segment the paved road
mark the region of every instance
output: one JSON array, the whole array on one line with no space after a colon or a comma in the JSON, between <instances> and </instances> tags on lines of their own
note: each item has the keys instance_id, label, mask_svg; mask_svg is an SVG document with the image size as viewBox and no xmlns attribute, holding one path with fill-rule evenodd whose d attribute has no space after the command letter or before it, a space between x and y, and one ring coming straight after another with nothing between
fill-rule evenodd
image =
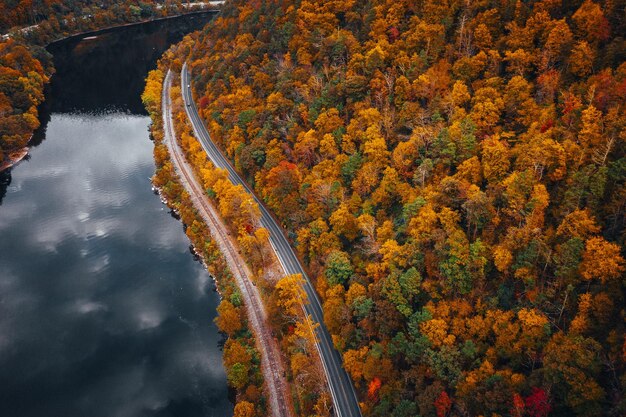
<instances>
[{"instance_id":1,"label":"paved road","mask_svg":"<svg viewBox=\"0 0 626 417\"><path fill-rule=\"evenodd\" d=\"M270 233L270 242L286 274L301 274L305 279L304 289L310 302L304 307L313 320L320 325L316 328L317 337L317 345L328 381L333 401L335 415L339 417L360 417L361 415L355 391L351 381L342 366L342 360L339 352L335 350L330 336L323 322L323 311L318 297L307 275L286 238L282 229L250 188L241 178L210 137L197 111L190 87L190 77L185 63L181 72L182 88L187 114L193 126L194 132L211 160L216 166L227 170L231 181L235 184L240 184L255 198L261 210L261 223Z\"/></svg>"},{"instance_id":2,"label":"paved road","mask_svg":"<svg viewBox=\"0 0 626 417\"><path fill-rule=\"evenodd\" d=\"M162 103L162 109L164 132L164 141L172 158L173 164L183 185L188 192L195 206L203 217L231 270L243 297L247 315L256 337L257 347L261 353L261 364L270 404L271 416L276 417L292 417L289 397L290 393L284 377L284 366L278 344L273 337L267 318L267 314L256 286L251 281L252 274L241 255L237 252L237 247L226 231L226 227L216 210L209 200L200 183L194 175L193 170L185 158L175 139L175 134L172 124L170 89L172 80L172 75L169 70L163 82Z\"/></svg>"}]
</instances>

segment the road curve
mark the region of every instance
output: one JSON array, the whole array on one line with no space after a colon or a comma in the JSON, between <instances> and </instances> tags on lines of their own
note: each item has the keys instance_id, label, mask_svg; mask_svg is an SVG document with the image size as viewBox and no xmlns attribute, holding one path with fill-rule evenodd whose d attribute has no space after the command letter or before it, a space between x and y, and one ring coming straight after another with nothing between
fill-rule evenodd
<instances>
[{"instance_id":1,"label":"road curve","mask_svg":"<svg viewBox=\"0 0 626 417\"><path fill-rule=\"evenodd\" d=\"M170 89L172 80L172 74L169 70L163 82L162 103L162 111L164 135L164 142L168 148L174 167L180 178L182 184L189 194L195 206L204 219L227 262L241 292L249 320L256 337L257 347L261 354L261 365L268 394L271 416L276 417L292 417L289 396L289 390L284 377L285 373L278 345L273 336L267 319L267 315L257 288L251 282L251 273L228 234L219 214L209 200L201 185L194 175L192 168L187 162L175 139L175 133L173 129L172 122Z\"/></svg>"},{"instance_id":2,"label":"road curve","mask_svg":"<svg viewBox=\"0 0 626 417\"><path fill-rule=\"evenodd\" d=\"M282 229L263 204L250 188L241 178L234 168L211 139L205 126L197 111L197 108L192 96L190 76L185 62L181 72L181 85L187 114L192 124L195 134L214 165L227 170L231 181L235 184L241 184L254 198L257 202L261 211L261 223L270 233L270 242L286 274L301 274L304 278L304 286L309 302L305 307L306 311L319 326L316 328L317 344L333 401L335 416L340 417L362 417L354 387L342 364L341 356L332 344L332 340L323 320L323 311L318 297L305 271L290 245Z\"/></svg>"}]
</instances>

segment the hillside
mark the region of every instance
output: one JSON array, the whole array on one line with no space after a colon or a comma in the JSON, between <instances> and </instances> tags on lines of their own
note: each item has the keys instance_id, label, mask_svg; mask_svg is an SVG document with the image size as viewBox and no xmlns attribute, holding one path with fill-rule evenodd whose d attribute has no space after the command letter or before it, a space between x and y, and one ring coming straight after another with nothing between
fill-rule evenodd
<instances>
[{"instance_id":1,"label":"hillside","mask_svg":"<svg viewBox=\"0 0 626 417\"><path fill-rule=\"evenodd\" d=\"M123 16L125 21L131 21L135 19L145 19L160 14L156 6L165 2L152 0L134 1L108 0L44 0L6 0L0 3L0 31L5 32L9 28L36 25L43 23L58 28L65 25L75 18L88 17L84 20L99 20L99 27L106 27L105 23L117 21ZM169 5L175 7L181 2L170 0Z\"/></svg>"},{"instance_id":2,"label":"hillside","mask_svg":"<svg viewBox=\"0 0 626 417\"><path fill-rule=\"evenodd\" d=\"M625 114L626 81L624 1L382 1L233 1L227 2L219 18L195 38L191 51L181 47L180 62L189 57L200 108L214 138L286 227L315 280L324 303L325 321L361 396L364 416L578 416L623 415L626 347L624 336L624 234L626 193Z\"/></svg>"}]
</instances>

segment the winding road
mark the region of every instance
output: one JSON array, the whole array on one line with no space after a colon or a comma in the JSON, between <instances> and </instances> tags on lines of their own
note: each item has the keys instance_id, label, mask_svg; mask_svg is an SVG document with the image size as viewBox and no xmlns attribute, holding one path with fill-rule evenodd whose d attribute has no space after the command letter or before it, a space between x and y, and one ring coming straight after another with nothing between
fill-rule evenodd
<instances>
[{"instance_id":1,"label":"winding road","mask_svg":"<svg viewBox=\"0 0 626 417\"><path fill-rule=\"evenodd\" d=\"M172 81L172 75L169 70L163 82L162 101L162 111L164 131L164 141L171 156L172 162L182 184L188 192L193 203L210 229L211 235L218 245L227 262L241 292L249 321L256 337L257 347L261 353L261 365L268 393L271 415L275 417L292 417L289 396L289 389L284 376L285 375L280 350L270 328L260 294L251 280L252 275L243 258L238 252L236 244L229 236L225 225L195 176L192 169L175 139L175 134L172 123L170 88Z\"/></svg>"},{"instance_id":2,"label":"winding road","mask_svg":"<svg viewBox=\"0 0 626 417\"><path fill-rule=\"evenodd\" d=\"M333 346L331 337L325 326L323 319L323 311L318 297L305 271L294 252L281 228L260 200L242 179L212 140L203 122L198 113L192 94L190 76L185 62L181 72L181 83L186 112L192 124L194 132L204 149L215 166L227 170L231 181L235 184L241 184L254 198L258 204L261 211L261 225L270 232L270 242L275 253L280 262L285 274L301 274L304 279L304 289L308 297L309 303L304 306L306 311L311 317L313 321L320 324L316 329L316 343L328 382L334 406L334 412L337 417L362 417L355 390L349 377L342 365L342 359L339 353Z\"/></svg>"}]
</instances>

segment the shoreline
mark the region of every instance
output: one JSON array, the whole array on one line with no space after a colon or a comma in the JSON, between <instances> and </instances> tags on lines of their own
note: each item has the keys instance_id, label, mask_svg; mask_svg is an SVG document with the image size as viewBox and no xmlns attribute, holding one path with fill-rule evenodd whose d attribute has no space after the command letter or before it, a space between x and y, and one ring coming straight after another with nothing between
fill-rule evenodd
<instances>
[{"instance_id":1,"label":"shoreline","mask_svg":"<svg viewBox=\"0 0 626 417\"><path fill-rule=\"evenodd\" d=\"M47 48L56 43L73 40L75 38L82 38L86 36L96 36L110 32L118 29L136 26L155 22L159 22L183 17L191 15L210 14L217 14L220 10L219 8L211 9L206 9L196 10L169 16L161 17L134 22L120 24L103 28L86 31L64 36L46 43L44 47Z\"/></svg>"},{"instance_id":2,"label":"shoreline","mask_svg":"<svg viewBox=\"0 0 626 417\"><path fill-rule=\"evenodd\" d=\"M154 22L158 22L185 17L191 15L212 14L216 14L220 11L219 6L210 6L214 8L204 7L173 15L144 20L136 22L125 23L98 29L76 33L55 39L42 46L46 49L50 46L57 43L92 36L96 37L119 29L142 25ZM28 145L32 139L32 135L25 147L5 151L6 155L0 162L0 173L12 168L27 156L30 149ZM41 104L46 100L45 92L46 88L44 88L44 99ZM9 36L7 33L3 37ZM51 74L50 78L55 74Z\"/></svg>"},{"instance_id":3,"label":"shoreline","mask_svg":"<svg viewBox=\"0 0 626 417\"><path fill-rule=\"evenodd\" d=\"M268 397L269 415L276 417L292 417L292 413L289 384L285 380L287 365L283 361L282 354L270 328L266 308L252 278L253 274L246 262L215 207L198 184L192 168L176 142L176 133L172 125L172 110L170 92L172 74L169 70L162 83L161 100L161 111L163 138L171 163L179 181L189 195L191 204L200 214L228 265L234 280L244 301L243 305L253 334L256 346L261 355L261 367L264 378L265 391Z\"/></svg>"},{"instance_id":4,"label":"shoreline","mask_svg":"<svg viewBox=\"0 0 626 417\"><path fill-rule=\"evenodd\" d=\"M197 247L193 242L190 242L190 245L193 250L193 254L198 258L197 260L201 263L213 281L215 285L215 291L218 294L220 301L223 299L223 295L219 285L220 281L214 274L210 272L209 265L206 260L204 255ZM169 208L178 218L178 219L184 228L189 227L182 219L180 215L180 211L176 207L173 201L172 201L166 196L161 187L157 186L153 183L152 188L153 192L158 195L160 200L162 204Z\"/></svg>"}]
</instances>

